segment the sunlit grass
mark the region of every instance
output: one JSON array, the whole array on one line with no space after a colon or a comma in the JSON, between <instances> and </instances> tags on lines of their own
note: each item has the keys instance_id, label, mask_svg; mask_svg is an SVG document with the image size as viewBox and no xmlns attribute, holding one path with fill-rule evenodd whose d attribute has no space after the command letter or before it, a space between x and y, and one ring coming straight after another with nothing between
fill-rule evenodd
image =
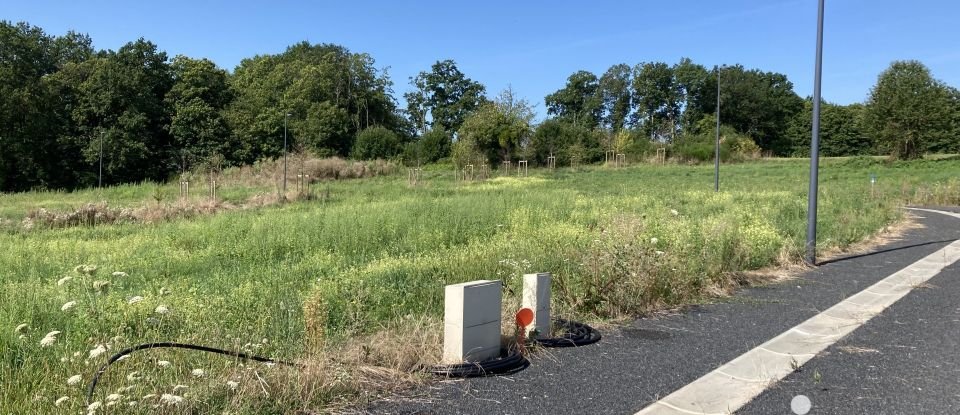
<instances>
[{"instance_id":1,"label":"sunlit grass","mask_svg":"<svg viewBox=\"0 0 960 415\"><path fill-rule=\"evenodd\" d=\"M774 161L722 166L721 193L713 193L713 166L638 166L621 169L533 170L529 178L506 177L480 182L457 183L447 169L427 169L421 187L409 188L405 174L316 185L314 191L329 191L329 199L256 209L238 209L188 220L59 229L7 230L0 232L0 391L0 412L74 412L85 407L81 391L97 366L120 348L151 341L179 341L254 352L286 359L307 358L304 303L321 304L322 313L305 317L322 326L330 343L378 330L383 326L411 316L438 317L442 311L442 285L476 279L503 279L511 296L519 292L519 276L524 272L552 271L562 287L555 307L566 315L609 317L700 299L713 287L730 285L730 273L796 261L802 253L806 214L807 165L802 161ZM263 394L298 386L278 384L283 369L251 365L240 367L230 359L187 352L155 350L134 355L110 370L97 397L104 405L139 405L126 408L245 412L281 412L292 407L322 405L336 399L335 394L304 402L290 397L266 399ZM886 165L876 160L824 161L821 179L819 248L845 246L861 240L902 217L899 206L906 201L943 204L960 202L960 160L944 160ZM151 202L156 185L142 184L70 193L29 193L0 196L0 215L16 222L29 208L67 209L87 202L105 200L116 206ZM598 292L597 285L618 277L635 284L636 296ZM239 188L220 192L240 199L265 189ZM52 331L60 331L46 348L40 342ZM80 264L96 265L96 271L74 270ZM176 183L163 187L172 196L178 191ZM185 398L175 406L164 394ZM121 396L112 404L105 398L113 392ZM83 381L71 385L67 380L78 374ZM870 174L878 176L876 187L871 189ZM90 356L101 344L105 352Z\"/></svg>"}]
</instances>

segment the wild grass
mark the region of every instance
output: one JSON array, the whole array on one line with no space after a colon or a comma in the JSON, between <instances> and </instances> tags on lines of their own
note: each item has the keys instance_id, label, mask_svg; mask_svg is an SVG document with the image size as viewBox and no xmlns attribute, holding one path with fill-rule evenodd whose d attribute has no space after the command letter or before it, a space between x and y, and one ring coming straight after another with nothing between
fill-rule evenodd
<instances>
[{"instance_id":1,"label":"wild grass","mask_svg":"<svg viewBox=\"0 0 960 415\"><path fill-rule=\"evenodd\" d=\"M253 352L308 364L304 371L253 364L192 352L153 350L136 354L109 369L96 399L110 411L177 413L319 413L421 380L407 371L436 361L444 284L477 279L502 279L505 299L519 298L521 274L547 270L554 274L556 314L581 319L613 318L698 300L734 285L740 271L796 262L802 254L806 214L807 167L804 161L775 160L722 166L721 193L712 192L713 166L642 165L619 169L595 167L533 171L526 179L507 176L479 182L454 182L452 169L426 169L421 185L410 187L404 174L325 183L323 203L313 200L154 222L0 231L0 413L76 412L84 408L82 391L96 367L122 347L153 341L178 341ZM824 160L821 173L819 248L845 247L869 236L902 218L903 203L955 204L960 198L960 160L899 163ZM0 212L18 222L31 210L106 200L114 207L151 203L152 184L64 194L32 193L0 196ZM224 200L242 202L263 190L255 187L225 188ZM40 343L52 331L61 331L48 347ZM163 394L184 398L180 404L162 400ZM73 375L81 375L81 383L67 384ZM89 354L101 345L106 352Z\"/></svg>"}]
</instances>

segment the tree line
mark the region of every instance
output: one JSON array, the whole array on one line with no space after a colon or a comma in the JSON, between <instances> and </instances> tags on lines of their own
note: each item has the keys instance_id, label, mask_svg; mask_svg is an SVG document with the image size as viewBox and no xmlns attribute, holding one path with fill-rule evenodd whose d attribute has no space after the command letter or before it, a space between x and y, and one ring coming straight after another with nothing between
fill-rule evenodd
<instances>
[{"instance_id":1,"label":"tree line","mask_svg":"<svg viewBox=\"0 0 960 415\"><path fill-rule=\"evenodd\" d=\"M737 65L709 68L685 58L674 64L659 62L613 65L601 75L577 70L559 90L544 97L548 118L536 124L532 105L508 89L490 97L484 85L467 77L452 60L442 60L410 79L409 91L403 94L405 108L397 102L389 74L369 55L331 44L296 43L281 53L246 58L230 73L204 58L169 57L153 43L141 38L114 50L94 50L89 36L73 32L55 37L30 24L0 21L0 192L38 188L69 189L97 185L101 153L104 184L166 179L187 169L245 164L282 155L285 130L292 151L309 151L320 156L400 159L411 165L448 159L457 164L492 163L521 158L543 163L551 156L560 164L598 162L610 151L643 158L659 146L684 159L711 159L718 89L724 157L743 152L766 152L781 156L803 156L809 153L812 102L797 95L786 75ZM897 61L881 74L865 103L848 105L822 103L822 155L890 154L902 158L916 158L927 152L960 152L960 92L938 80L918 61Z\"/></svg>"}]
</instances>

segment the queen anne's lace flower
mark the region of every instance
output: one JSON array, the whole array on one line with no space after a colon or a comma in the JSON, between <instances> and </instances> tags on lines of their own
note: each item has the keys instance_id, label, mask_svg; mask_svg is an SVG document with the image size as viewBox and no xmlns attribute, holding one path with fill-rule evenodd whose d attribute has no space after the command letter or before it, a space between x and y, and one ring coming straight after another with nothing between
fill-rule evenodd
<instances>
[{"instance_id":1,"label":"queen anne's lace flower","mask_svg":"<svg viewBox=\"0 0 960 415\"><path fill-rule=\"evenodd\" d=\"M53 345L57 340L57 336L62 332L54 330L48 333L41 339L40 343L41 347L47 347Z\"/></svg>"},{"instance_id":2,"label":"queen anne's lace flower","mask_svg":"<svg viewBox=\"0 0 960 415\"><path fill-rule=\"evenodd\" d=\"M107 351L106 347L102 344L98 344L94 349L90 350L88 358L91 359L98 357Z\"/></svg>"},{"instance_id":3,"label":"queen anne's lace flower","mask_svg":"<svg viewBox=\"0 0 960 415\"><path fill-rule=\"evenodd\" d=\"M163 394L160 399L161 403L168 405L177 405L183 402L183 397L177 395L169 394Z\"/></svg>"},{"instance_id":4,"label":"queen anne's lace flower","mask_svg":"<svg viewBox=\"0 0 960 415\"><path fill-rule=\"evenodd\" d=\"M82 379L81 375L75 375L68 378L67 383L69 385L75 385L79 383Z\"/></svg>"}]
</instances>

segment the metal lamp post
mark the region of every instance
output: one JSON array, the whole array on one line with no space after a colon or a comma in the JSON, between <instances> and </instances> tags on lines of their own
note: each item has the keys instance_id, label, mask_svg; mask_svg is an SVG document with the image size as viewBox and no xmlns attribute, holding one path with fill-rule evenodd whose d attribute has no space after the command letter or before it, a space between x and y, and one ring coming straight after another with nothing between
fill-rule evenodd
<instances>
[{"instance_id":1,"label":"metal lamp post","mask_svg":"<svg viewBox=\"0 0 960 415\"><path fill-rule=\"evenodd\" d=\"M105 131L100 131L99 148L99 161L98 184L98 189L102 189L102 184L103 150L103 143Z\"/></svg>"},{"instance_id":2,"label":"metal lamp post","mask_svg":"<svg viewBox=\"0 0 960 415\"><path fill-rule=\"evenodd\" d=\"M717 66L717 93L716 116L716 131L715 154L715 192L719 192L719 177L720 155L720 77L722 66Z\"/></svg>"},{"instance_id":3,"label":"metal lamp post","mask_svg":"<svg viewBox=\"0 0 960 415\"><path fill-rule=\"evenodd\" d=\"M819 139L821 92L822 55L824 8L824 0L819 0L818 10L816 54L812 117L812 132L809 187L808 198L808 219L806 249L806 262L811 265L816 265L817 205L818 185Z\"/></svg>"},{"instance_id":4,"label":"metal lamp post","mask_svg":"<svg viewBox=\"0 0 960 415\"><path fill-rule=\"evenodd\" d=\"M287 121L291 114L286 112L284 120L284 159L283 182L283 192L285 196L287 187Z\"/></svg>"}]
</instances>

